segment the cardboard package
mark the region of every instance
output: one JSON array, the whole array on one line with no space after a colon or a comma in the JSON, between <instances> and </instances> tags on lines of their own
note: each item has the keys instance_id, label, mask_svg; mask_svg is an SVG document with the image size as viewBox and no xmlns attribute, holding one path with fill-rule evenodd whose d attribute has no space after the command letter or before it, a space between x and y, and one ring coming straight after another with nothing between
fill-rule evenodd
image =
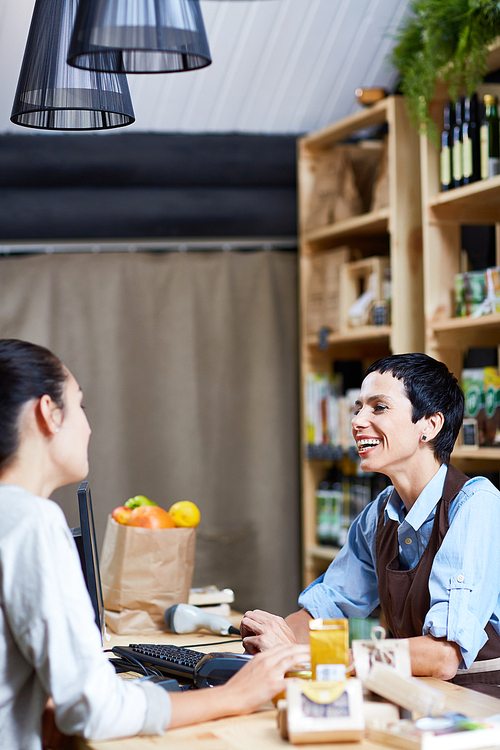
<instances>
[{"instance_id":1,"label":"cardboard package","mask_svg":"<svg viewBox=\"0 0 500 750\"><path fill-rule=\"evenodd\" d=\"M356 183L352 160L346 151L342 146L336 146L328 151L323 152L315 165L314 172L314 183L305 224L305 229L310 230L352 217L361 214L363 208L361 198Z\"/></svg>"},{"instance_id":2,"label":"cardboard package","mask_svg":"<svg viewBox=\"0 0 500 750\"><path fill-rule=\"evenodd\" d=\"M122 525L108 517L101 557L101 576L107 628L118 634L140 634L157 632L166 629L163 617L167 608L182 602L187 603L193 578L196 535L196 528L147 529Z\"/></svg>"},{"instance_id":3,"label":"cardboard package","mask_svg":"<svg viewBox=\"0 0 500 750\"><path fill-rule=\"evenodd\" d=\"M310 274L307 292L306 317L306 329L308 334L317 334L322 327L328 328L333 332L338 331L340 326L340 267L351 259L351 251L347 246L335 249L319 253L311 258L310 265Z\"/></svg>"}]
</instances>

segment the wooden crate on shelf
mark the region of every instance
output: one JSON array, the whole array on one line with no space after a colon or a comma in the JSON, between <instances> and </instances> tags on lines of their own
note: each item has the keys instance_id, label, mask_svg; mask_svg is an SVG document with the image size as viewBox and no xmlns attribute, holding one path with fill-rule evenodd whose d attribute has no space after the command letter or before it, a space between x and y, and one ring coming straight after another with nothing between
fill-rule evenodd
<instances>
[{"instance_id":1,"label":"wooden crate on shelf","mask_svg":"<svg viewBox=\"0 0 500 750\"><path fill-rule=\"evenodd\" d=\"M317 335L321 328L327 328L332 332L338 331L340 327L340 281L341 267L351 259L351 250L347 247L343 247L317 254L311 258L305 318L307 334Z\"/></svg>"},{"instance_id":2,"label":"wooden crate on shelf","mask_svg":"<svg viewBox=\"0 0 500 750\"><path fill-rule=\"evenodd\" d=\"M389 265L389 258L375 256L343 265L341 269L340 282L340 330L346 334L350 329L365 325L369 325L371 321L371 312L374 305L382 301L384 297L383 286L384 278ZM353 316L352 308L356 301L361 308ZM364 295L366 301L364 305L362 301Z\"/></svg>"}]
</instances>

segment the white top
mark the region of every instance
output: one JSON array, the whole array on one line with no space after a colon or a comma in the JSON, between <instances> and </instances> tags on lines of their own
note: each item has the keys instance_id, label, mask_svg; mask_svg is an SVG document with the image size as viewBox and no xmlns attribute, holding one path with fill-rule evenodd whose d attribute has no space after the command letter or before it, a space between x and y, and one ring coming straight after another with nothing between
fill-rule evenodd
<instances>
[{"instance_id":1,"label":"white top","mask_svg":"<svg viewBox=\"0 0 500 750\"><path fill-rule=\"evenodd\" d=\"M63 733L101 740L140 734L162 734L170 722L170 698L164 689L153 684L126 681L118 676L102 650L100 635L94 619L94 613L84 580L76 546L62 511L55 502L32 495L18 486L0 484L0 748L23 750L41 750L41 717L48 696L52 695L56 708L56 723Z\"/></svg>"}]
</instances>

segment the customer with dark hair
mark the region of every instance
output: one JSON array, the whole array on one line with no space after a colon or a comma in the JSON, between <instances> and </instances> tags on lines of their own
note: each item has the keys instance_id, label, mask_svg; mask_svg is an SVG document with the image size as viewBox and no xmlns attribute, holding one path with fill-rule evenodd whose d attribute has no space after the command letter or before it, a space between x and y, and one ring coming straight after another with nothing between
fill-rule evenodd
<instances>
[{"instance_id":1,"label":"customer with dark hair","mask_svg":"<svg viewBox=\"0 0 500 750\"><path fill-rule=\"evenodd\" d=\"M448 463L463 419L464 398L456 379L443 364L422 353L389 356L374 363L366 373L351 425L363 470L387 475L394 485L386 489L352 522L346 543L325 574L308 586L298 598L302 609L285 619L257 610L246 613L241 624L245 647L251 654L280 642L307 641L310 617L368 617L379 604L393 637L408 638L413 674L444 678L500 697L500 548L497 531L500 527L500 492L483 476L470 479Z\"/></svg>"},{"instance_id":2,"label":"customer with dark hair","mask_svg":"<svg viewBox=\"0 0 500 750\"><path fill-rule=\"evenodd\" d=\"M309 657L305 646L282 645L241 668L226 684L209 690L169 693L152 683L120 679L104 654L74 541L60 508L48 498L56 488L83 479L88 471L88 448L90 428L82 406L82 392L75 378L51 352L40 346L12 339L0 340L0 748L7 750L40 750L42 746L56 750L66 746L65 734L104 739L141 734L160 734L164 729L251 711L284 689L284 673L297 663Z\"/></svg>"}]
</instances>

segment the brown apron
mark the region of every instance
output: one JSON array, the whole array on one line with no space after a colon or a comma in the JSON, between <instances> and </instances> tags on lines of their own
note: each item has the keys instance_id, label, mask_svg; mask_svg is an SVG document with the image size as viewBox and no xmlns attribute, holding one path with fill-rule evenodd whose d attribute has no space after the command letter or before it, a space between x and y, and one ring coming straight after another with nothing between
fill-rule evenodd
<instances>
[{"instance_id":1,"label":"brown apron","mask_svg":"<svg viewBox=\"0 0 500 750\"><path fill-rule=\"evenodd\" d=\"M407 638L422 635L423 624L430 607L429 579L434 558L449 528L449 506L469 478L452 466L449 465L441 499L436 506L436 513L430 538L426 548L416 566L410 570L400 569L398 538L398 522L390 519L384 524L385 503L379 514L376 536L376 561L380 604L392 636L398 638ZM451 681L500 698L500 637L489 622L485 629L488 640L478 654L475 661L468 670L460 670Z\"/></svg>"}]
</instances>

